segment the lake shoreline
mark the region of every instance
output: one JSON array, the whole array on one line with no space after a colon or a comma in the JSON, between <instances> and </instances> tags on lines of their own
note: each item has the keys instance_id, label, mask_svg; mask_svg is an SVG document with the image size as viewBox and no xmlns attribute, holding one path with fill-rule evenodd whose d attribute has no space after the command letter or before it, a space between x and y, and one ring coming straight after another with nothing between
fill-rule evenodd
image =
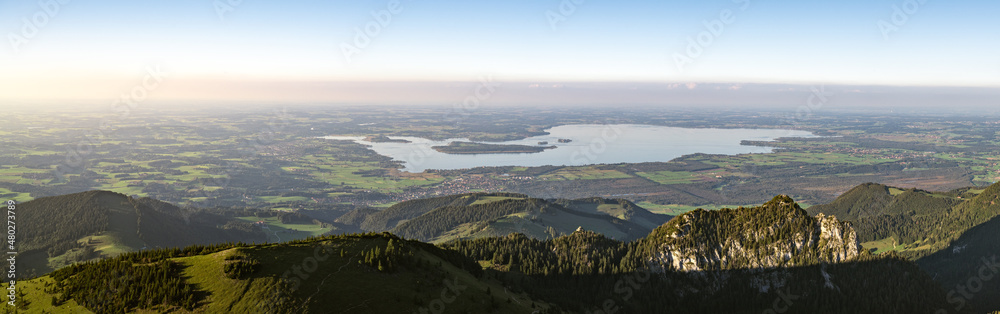
<instances>
[{"instance_id":1,"label":"lake shoreline","mask_svg":"<svg viewBox=\"0 0 1000 314\"><path fill-rule=\"evenodd\" d=\"M348 140L368 146L378 154L392 158L403 165L400 171L418 173L428 170L451 170L484 167L519 166L527 167L544 166L576 166L602 164L666 162L682 156L696 153L734 155L750 153L772 153L776 149L765 144L781 137L804 138L821 137L807 131L775 129L682 128L651 125L627 124L610 125L602 124L577 124L559 126L543 130L549 134L530 137L520 140L497 142L483 142L460 138L435 140L417 137L387 136L392 141L381 143L367 142L356 136L332 136L320 137L331 140ZM463 142L473 146L459 149L440 151L454 142ZM745 146L745 142L752 142L759 145Z\"/></svg>"}]
</instances>

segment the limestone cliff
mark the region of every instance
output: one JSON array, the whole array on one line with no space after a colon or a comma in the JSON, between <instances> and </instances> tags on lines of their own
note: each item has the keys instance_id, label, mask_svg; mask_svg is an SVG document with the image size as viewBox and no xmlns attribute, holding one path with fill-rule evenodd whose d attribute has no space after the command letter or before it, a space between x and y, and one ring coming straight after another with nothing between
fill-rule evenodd
<instances>
[{"instance_id":1,"label":"limestone cliff","mask_svg":"<svg viewBox=\"0 0 1000 314\"><path fill-rule=\"evenodd\" d=\"M677 217L652 232L643 242L647 266L656 271L694 271L736 269L759 269L844 262L856 258L860 253L860 247L856 233L849 223L840 221L835 217L820 214L812 218L790 198L782 195L759 207L728 209L714 211L696 210Z\"/></svg>"}]
</instances>

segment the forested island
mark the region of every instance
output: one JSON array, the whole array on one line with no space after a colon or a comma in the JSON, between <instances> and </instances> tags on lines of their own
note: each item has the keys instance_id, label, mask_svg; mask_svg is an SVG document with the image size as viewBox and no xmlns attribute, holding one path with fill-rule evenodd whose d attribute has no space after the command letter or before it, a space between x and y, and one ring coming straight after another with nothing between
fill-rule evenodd
<instances>
[{"instance_id":1,"label":"forested island","mask_svg":"<svg viewBox=\"0 0 1000 314\"><path fill-rule=\"evenodd\" d=\"M403 139L392 139L387 136L383 135L369 135L362 140L367 141L373 143L411 143L411 141Z\"/></svg>"},{"instance_id":2,"label":"forested island","mask_svg":"<svg viewBox=\"0 0 1000 314\"><path fill-rule=\"evenodd\" d=\"M447 154L495 154L518 153L537 153L549 149L556 148L556 146L537 146L506 144L492 144L469 142L454 141L445 146L433 146L432 149Z\"/></svg>"}]
</instances>

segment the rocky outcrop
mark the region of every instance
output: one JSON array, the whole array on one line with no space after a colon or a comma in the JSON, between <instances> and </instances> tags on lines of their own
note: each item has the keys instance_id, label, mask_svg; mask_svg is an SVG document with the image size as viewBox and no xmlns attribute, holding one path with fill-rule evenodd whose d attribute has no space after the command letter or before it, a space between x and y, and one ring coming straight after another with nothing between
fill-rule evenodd
<instances>
[{"instance_id":1,"label":"rocky outcrop","mask_svg":"<svg viewBox=\"0 0 1000 314\"><path fill-rule=\"evenodd\" d=\"M762 269L780 267L812 265L822 263L838 263L855 259L860 253L860 247L856 233L849 222L839 221L836 217L820 214L815 217L810 216L787 196L779 196L762 206L749 208L726 209L715 211L697 210L677 217L653 232L644 245L648 250L646 258L647 266L657 271L695 271L737 269Z\"/></svg>"}]
</instances>

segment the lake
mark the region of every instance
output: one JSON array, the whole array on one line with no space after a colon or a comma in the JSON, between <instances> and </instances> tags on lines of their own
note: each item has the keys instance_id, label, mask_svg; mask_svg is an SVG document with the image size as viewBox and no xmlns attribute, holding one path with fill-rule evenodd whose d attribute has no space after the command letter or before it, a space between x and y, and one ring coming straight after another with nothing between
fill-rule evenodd
<instances>
[{"instance_id":1,"label":"lake","mask_svg":"<svg viewBox=\"0 0 1000 314\"><path fill-rule=\"evenodd\" d=\"M632 124L598 125L558 125L547 130L549 135L531 137L522 140L493 143L504 144L536 145L540 142L548 142L545 146L558 146L539 153L463 155L447 154L435 151L430 147L446 145L453 141L470 141L463 138L450 139L438 141L414 137L389 137L393 139L406 139L412 143L374 143L363 141L363 137L343 136L329 136L321 138L335 140L349 140L370 146L377 153L404 162L404 172L422 172L428 169L442 169L447 170L472 168L486 166L542 166L547 165L570 166L601 164L652 162L665 162L686 155L697 153L734 155L739 154L773 152L773 148L740 145L742 140L770 141L782 137L816 137L812 132L780 129L735 129L685 128ZM559 143L558 139L570 139L570 143Z\"/></svg>"}]
</instances>

